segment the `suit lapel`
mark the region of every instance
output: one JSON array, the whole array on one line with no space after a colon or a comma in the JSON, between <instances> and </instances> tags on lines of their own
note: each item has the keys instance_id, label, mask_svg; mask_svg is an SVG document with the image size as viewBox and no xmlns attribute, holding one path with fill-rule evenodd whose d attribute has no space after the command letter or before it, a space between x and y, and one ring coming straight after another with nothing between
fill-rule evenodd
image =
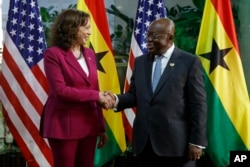
<instances>
[{"instance_id":1,"label":"suit lapel","mask_svg":"<svg viewBox=\"0 0 250 167\"><path fill-rule=\"evenodd\" d=\"M65 61L67 61L69 65L70 66L78 73L88 82L90 83L90 81L88 77L78 62L71 51L69 49L66 53L65 57ZM91 69L90 71L91 67L90 69L89 66L90 63L86 60L87 65L89 69L89 77L91 73Z\"/></svg>"},{"instance_id":2,"label":"suit lapel","mask_svg":"<svg viewBox=\"0 0 250 167\"><path fill-rule=\"evenodd\" d=\"M178 66L179 64L179 54L178 49L175 48L175 49L163 72L158 84L154 92L155 95L167 81L169 77Z\"/></svg>"},{"instance_id":3,"label":"suit lapel","mask_svg":"<svg viewBox=\"0 0 250 167\"><path fill-rule=\"evenodd\" d=\"M144 55L147 57L144 66L145 64L145 73L144 73L145 75L147 87L148 90L152 90L151 91L153 94L152 89L152 80L151 75L152 77L152 72L153 60L151 55Z\"/></svg>"},{"instance_id":4,"label":"suit lapel","mask_svg":"<svg viewBox=\"0 0 250 167\"><path fill-rule=\"evenodd\" d=\"M96 74L97 70L96 67L96 63L95 54L94 54L91 52L89 51L91 50L83 49L83 52L86 63L89 70L89 77L86 76L86 73L84 72L86 77L87 77L87 78L91 83L91 80L96 78L96 75L93 74Z\"/></svg>"}]
</instances>

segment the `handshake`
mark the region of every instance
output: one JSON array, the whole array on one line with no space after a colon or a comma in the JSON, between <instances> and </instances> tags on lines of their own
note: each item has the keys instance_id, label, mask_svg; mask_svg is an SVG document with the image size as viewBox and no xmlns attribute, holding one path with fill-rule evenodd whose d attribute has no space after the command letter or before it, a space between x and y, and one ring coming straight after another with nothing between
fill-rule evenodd
<instances>
[{"instance_id":1,"label":"handshake","mask_svg":"<svg viewBox=\"0 0 250 167\"><path fill-rule=\"evenodd\" d=\"M101 108L107 109L111 109L117 107L115 106L116 102L116 98L115 95L108 91L104 91L106 92L99 92L99 104L103 107Z\"/></svg>"}]
</instances>

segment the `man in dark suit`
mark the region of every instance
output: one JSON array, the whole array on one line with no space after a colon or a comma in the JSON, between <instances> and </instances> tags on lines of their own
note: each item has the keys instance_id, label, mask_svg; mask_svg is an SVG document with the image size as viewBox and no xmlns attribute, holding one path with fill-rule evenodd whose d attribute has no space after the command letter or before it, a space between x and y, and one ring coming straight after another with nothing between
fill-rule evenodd
<instances>
[{"instance_id":1,"label":"man in dark suit","mask_svg":"<svg viewBox=\"0 0 250 167\"><path fill-rule=\"evenodd\" d=\"M199 159L202 154L202 149L206 147L207 143L206 136L206 118L207 113L206 98L202 68L199 58L178 48L174 44L174 36L175 26L172 20L165 18L161 18L151 23L148 30L147 37L147 42L148 54L136 57L129 90L124 94L120 95L116 95L116 101L114 105L116 111L120 111L126 108L137 107L136 115L133 126L133 146L134 152L138 158L139 165L142 167L172 167L195 166L195 161ZM156 65L155 61L159 56L161 59L160 71L161 77L154 91L153 89L153 75ZM114 95L107 93L111 96L115 99Z\"/></svg>"}]
</instances>

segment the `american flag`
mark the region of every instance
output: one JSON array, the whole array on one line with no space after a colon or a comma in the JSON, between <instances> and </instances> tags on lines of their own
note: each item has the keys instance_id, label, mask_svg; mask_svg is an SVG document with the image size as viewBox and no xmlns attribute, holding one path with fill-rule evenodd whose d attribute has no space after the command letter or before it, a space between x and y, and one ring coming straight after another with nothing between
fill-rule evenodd
<instances>
[{"instance_id":1,"label":"american flag","mask_svg":"<svg viewBox=\"0 0 250 167\"><path fill-rule=\"evenodd\" d=\"M52 158L48 142L39 136L39 128L41 112L44 104L47 98L48 90L48 86L43 67L43 52L46 47L45 36L37 2L37 0L10 0L9 10L5 36L4 41L2 67L0 78L0 100L3 105L3 110L4 118L13 136L23 155L26 160L29 167L40 167L38 166L47 167L52 166Z\"/></svg>"},{"instance_id":2,"label":"american flag","mask_svg":"<svg viewBox=\"0 0 250 167\"><path fill-rule=\"evenodd\" d=\"M146 41L146 33L149 26L152 21L160 18L167 17L166 12L165 3L164 5L164 0L139 0L138 3L137 12L135 20L135 25L131 41L131 47L130 51L128 64L126 76L124 87L124 92L125 92L129 89L130 81L130 76L131 78L134 62L135 57L136 57L146 53L147 52ZM136 108L130 108L124 110L124 125L126 133L127 136L130 142L132 141L132 135L133 123L135 116Z\"/></svg>"}]
</instances>

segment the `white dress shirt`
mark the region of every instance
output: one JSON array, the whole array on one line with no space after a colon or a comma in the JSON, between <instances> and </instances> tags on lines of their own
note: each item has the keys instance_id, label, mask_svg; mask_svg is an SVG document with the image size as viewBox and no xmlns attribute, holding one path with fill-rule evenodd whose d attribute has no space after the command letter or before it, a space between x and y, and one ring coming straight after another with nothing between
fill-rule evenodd
<instances>
[{"instance_id":1,"label":"white dress shirt","mask_svg":"<svg viewBox=\"0 0 250 167\"><path fill-rule=\"evenodd\" d=\"M175 45L174 44L162 55L163 57L161 61L162 61L161 64L162 62L161 66L162 64L161 69L161 74L162 74L165 68L168 63L169 60L174 50ZM158 55L156 55L155 58L154 63L153 61L152 72L151 80L153 80L153 75L155 67L156 61L156 57L158 57Z\"/></svg>"},{"instance_id":2,"label":"white dress shirt","mask_svg":"<svg viewBox=\"0 0 250 167\"><path fill-rule=\"evenodd\" d=\"M85 60L84 56L82 56L78 59L77 60L82 68L88 77L89 75L89 71Z\"/></svg>"}]
</instances>

